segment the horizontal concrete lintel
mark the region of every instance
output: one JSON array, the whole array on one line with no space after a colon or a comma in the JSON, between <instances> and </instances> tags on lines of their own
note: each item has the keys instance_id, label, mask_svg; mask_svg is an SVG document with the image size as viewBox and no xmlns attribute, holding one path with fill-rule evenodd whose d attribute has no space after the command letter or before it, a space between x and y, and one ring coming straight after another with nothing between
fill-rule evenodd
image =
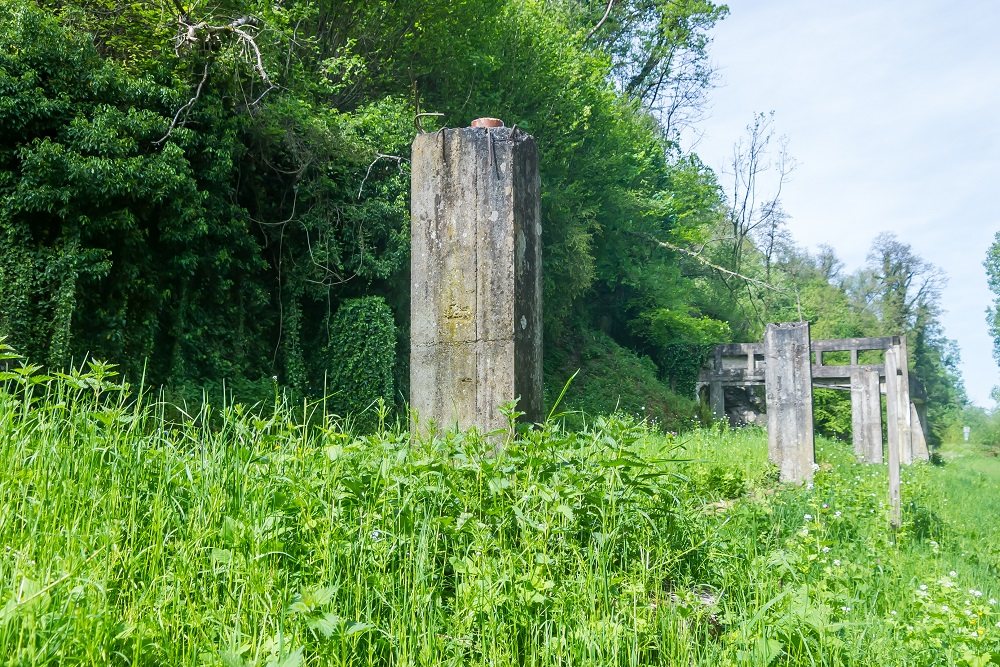
<instances>
[{"instance_id":1,"label":"horizontal concrete lintel","mask_svg":"<svg viewBox=\"0 0 1000 667\"><path fill-rule=\"evenodd\" d=\"M733 368L734 369L711 370L703 370L699 375L698 381L701 383L720 382L727 386L738 386L758 384L764 384L764 374L762 370L752 374L748 373L745 369ZM864 365L822 366L813 364L811 368L811 377L815 380L850 380L854 371L874 370L878 372L880 377L884 377L885 371L884 365Z\"/></svg>"},{"instance_id":2,"label":"horizontal concrete lintel","mask_svg":"<svg viewBox=\"0 0 1000 667\"><path fill-rule=\"evenodd\" d=\"M877 370L881 378L885 376L885 367L883 364L863 365L819 365L813 364L811 373L814 379L850 379L853 371Z\"/></svg>"},{"instance_id":3,"label":"horizontal concrete lintel","mask_svg":"<svg viewBox=\"0 0 1000 667\"><path fill-rule=\"evenodd\" d=\"M849 391L851 390L851 386L849 384L845 384L838 382L830 381L821 380L815 380L813 384L820 387L827 389L831 389Z\"/></svg>"},{"instance_id":4,"label":"horizontal concrete lintel","mask_svg":"<svg viewBox=\"0 0 1000 667\"><path fill-rule=\"evenodd\" d=\"M744 356L751 353L762 355L764 350L763 343L732 343L715 346L714 350L723 357L731 356L734 357Z\"/></svg>"},{"instance_id":5,"label":"horizontal concrete lintel","mask_svg":"<svg viewBox=\"0 0 1000 667\"><path fill-rule=\"evenodd\" d=\"M811 341L811 351L816 352L821 352L881 350L889 349L892 345L898 343L898 337L891 336L883 337L866 337L818 340ZM763 343L737 343L721 344L714 347L714 352L717 356L726 357L744 357L749 354L763 354Z\"/></svg>"},{"instance_id":6,"label":"horizontal concrete lintel","mask_svg":"<svg viewBox=\"0 0 1000 667\"><path fill-rule=\"evenodd\" d=\"M762 370L752 374L747 373L744 369L723 369L721 370L714 370L702 371L699 375L699 382L707 383L712 382L755 382L764 383L764 374Z\"/></svg>"},{"instance_id":7,"label":"horizontal concrete lintel","mask_svg":"<svg viewBox=\"0 0 1000 667\"><path fill-rule=\"evenodd\" d=\"M868 337L839 339L817 340L811 341L811 348L813 352L828 352L858 350L858 351L871 350L882 350L889 349L898 337L889 337Z\"/></svg>"}]
</instances>

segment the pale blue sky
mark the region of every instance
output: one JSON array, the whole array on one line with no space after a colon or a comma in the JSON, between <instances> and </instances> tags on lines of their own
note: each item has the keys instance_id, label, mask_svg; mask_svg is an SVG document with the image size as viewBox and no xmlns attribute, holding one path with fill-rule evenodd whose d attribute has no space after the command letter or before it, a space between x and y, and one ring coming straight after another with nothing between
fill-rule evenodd
<instances>
[{"instance_id":1,"label":"pale blue sky","mask_svg":"<svg viewBox=\"0 0 1000 667\"><path fill-rule=\"evenodd\" d=\"M711 55L719 73L719 87L711 93L708 117L698 123L695 149L709 166L721 171L754 112L774 110L776 131L787 136L797 166L783 192L790 230L798 244L811 248L829 243L851 271L863 264L874 236L889 230L947 273L949 280L943 294L945 331L961 346L963 376L972 401L990 407L989 390L1000 381L983 315L990 299L981 262L1000 221L1000 0L895 0L883 1L731 0L731 15L715 29Z\"/></svg>"}]
</instances>

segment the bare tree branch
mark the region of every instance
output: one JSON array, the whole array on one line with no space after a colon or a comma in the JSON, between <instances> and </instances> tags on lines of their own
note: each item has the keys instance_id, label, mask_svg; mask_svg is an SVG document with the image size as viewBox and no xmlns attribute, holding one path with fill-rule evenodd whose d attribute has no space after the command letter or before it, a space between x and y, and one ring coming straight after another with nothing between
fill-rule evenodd
<instances>
[{"instance_id":1,"label":"bare tree branch","mask_svg":"<svg viewBox=\"0 0 1000 667\"><path fill-rule=\"evenodd\" d=\"M614 4L615 0L609 0L604 14L597 24L590 30L585 39L585 41L589 41L605 22L609 17Z\"/></svg>"},{"instance_id":2,"label":"bare tree branch","mask_svg":"<svg viewBox=\"0 0 1000 667\"><path fill-rule=\"evenodd\" d=\"M754 285L780 293L793 294L795 298L800 320L802 319L802 311L798 291L778 287L762 280L745 275L718 265L705 258L701 254L667 241L661 240L647 234L643 234L651 241L661 247L681 253L726 276L743 280L749 291L749 285ZM751 306L753 296L751 292Z\"/></svg>"},{"instance_id":3,"label":"bare tree branch","mask_svg":"<svg viewBox=\"0 0 1000 667\"><path fill-rule=\"evenodd\" d=\"M260 79L267 87L259 96L246 106L253 108L276 86L271 80L265 68L262 53L255 36L249 31L258 27L257 19L249 15L236 18L227 24L213 25L204 20L193 24L179 0L174 0L174 4L178 11L178 30L174 44L175 52L179 57L183 52L196 46L207 47L213 39L218 39L219 34L228 33L235 36L237 43L241 45ZM192 108L201 96L202 90L207 79L212 59L210 54L206 59L202 77L196 88L193 96L177 110L165 135L152 143L160 145L167 140L177 126L183 126Z\"/></svg>"},{"instance_id":4,"label":"bare tree branch","mask_svg":"<svg viewBox=\"0 0 1000 667\"><path fill-rule=\"evenodd\" d=\"M371 162L361 183L358 194L358 199L360 199L363 191L363 188L373 168L377 162L383 159L392 160L396 162L400 170L402 170L403 162L409 162L407 158L399 156L378 153L375 159Z\"/></svg>"},{"instance_id":5,"label":"bare tree branch","mask_svg":"<svg viewBox=\"0 0 1000 667\"><path fill-rule=\"evenodd\" d=\"M200 96L204 85L208 77L209 67L209 61L206 60L202 77L197 87L193 96L183 105L177 110L165 135L152 143L159 145L166 141L178 125L179 119L181 127L186 120L188 113ZM180 119L182 113L184 114L184 118Z\"/></svg>"}]
</instances>

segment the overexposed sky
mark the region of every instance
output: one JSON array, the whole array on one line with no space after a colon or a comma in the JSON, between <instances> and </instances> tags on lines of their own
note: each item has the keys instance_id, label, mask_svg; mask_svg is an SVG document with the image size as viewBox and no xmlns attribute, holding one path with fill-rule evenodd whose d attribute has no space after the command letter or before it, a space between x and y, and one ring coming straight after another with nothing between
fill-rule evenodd
<instances>
[{"instance_id":1,"label":"overexposed sky","mask_svg":"<svg viewBox=\"0 0 1000 667\"><path fill-rule=\"evenodd\" d=\"M797 165L782 193L791 233L797 243L813 250L820 244L830 244L851 271L862 265L875 235L890 230L922 257L944 270L950 279L943 295L945 333L961 346L962 371L970 398L983 407L991 406L990 389L1000 381L983 315L991 300L982 263L994 233L1000 229L1000 6L999 0L730 0L730 16L716 27L710 53L719 75L719 87L710 93L708 115L694 128L699 136L688 138L704 161L721 175L735 143L757 112L775 111L775 130L788 138L788 150Z\"/></svg>"}]
</instances>

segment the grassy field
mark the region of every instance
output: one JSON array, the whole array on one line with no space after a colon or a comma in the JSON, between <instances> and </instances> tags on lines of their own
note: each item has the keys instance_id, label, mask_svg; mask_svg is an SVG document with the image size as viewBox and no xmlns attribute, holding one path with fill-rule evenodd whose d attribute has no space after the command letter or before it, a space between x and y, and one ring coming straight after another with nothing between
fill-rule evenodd
<instances>
[{"instance_id":1,"label":"grassy field","mask_svg":"<svg viewBox=\"0 0 1000 667\"><path fill-rule=\"evenodd\" d=\"M818 444L819 469L812 488L778 488L761 431L705 429L678 436L656 432L630 416L599 417L586 432L567 432L554 422L524 432L418 438L390 425L371 436L353 437L335 419L280 405L265 419L237 405L182 415L162 404L137 400L110 383L99 367L94 374L17 380L8 372L0 403L0 665L498 665L983 665L1000 662L999 596L1000 461L970 448L948 447L943 466L917 465L904 471L904 526L895 534L888 530L884 469L854 464L848 445L825 441Z\"/></svg>"}]
</instances>

